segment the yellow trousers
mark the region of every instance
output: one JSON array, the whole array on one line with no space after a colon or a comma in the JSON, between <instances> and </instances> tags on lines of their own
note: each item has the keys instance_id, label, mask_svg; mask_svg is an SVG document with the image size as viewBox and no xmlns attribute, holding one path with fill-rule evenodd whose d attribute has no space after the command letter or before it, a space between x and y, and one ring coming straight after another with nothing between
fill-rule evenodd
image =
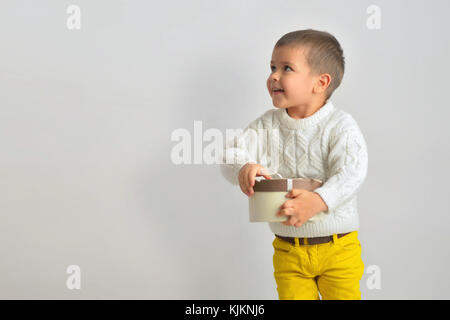
<instances>
[{"instance_id":1,"label":"yellow trousers","mask_svg":"<svg viewBox=\"0 0 450 320\"><path fill-rule=\"evenodd\" d=\"M279 300L319 300L319 292L323 300L360 300L361 296L359 283L364 272L364 264L361 258L361 247L356 230L340 238L333 234L333 241L328 243L313 245L300 245L296 237L294 245L277 237L273 240L274 253L273 257L274 275L276 281Z\"/></svg>"}]
</instances>

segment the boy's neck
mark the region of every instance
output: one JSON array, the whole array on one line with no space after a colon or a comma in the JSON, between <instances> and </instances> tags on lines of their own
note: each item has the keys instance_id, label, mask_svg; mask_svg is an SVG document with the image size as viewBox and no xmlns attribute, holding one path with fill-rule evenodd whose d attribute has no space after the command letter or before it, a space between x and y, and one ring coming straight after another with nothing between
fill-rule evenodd
<instances>
[{"instance_id":1,"label":"boy's neck","mask_svg":"<svg viewBox=\"0 0 450 320\"><path fill-rule=\"evenodd\" d=\"M325 105L327 101L326 100L322 100L321 102L316 103L312 103L308 105L295 106L286 108L286 110L289 116L294 119L302 119L308 117L312 115L324 105Z\"/></svg>"}]
</instances>

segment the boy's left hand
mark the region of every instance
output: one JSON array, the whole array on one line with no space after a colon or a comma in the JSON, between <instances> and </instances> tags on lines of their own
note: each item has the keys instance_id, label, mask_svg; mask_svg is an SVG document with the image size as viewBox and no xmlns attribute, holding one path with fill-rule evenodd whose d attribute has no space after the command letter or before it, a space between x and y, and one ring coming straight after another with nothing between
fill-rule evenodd
<instances>
[{"instance_id":1,"label":"boy's left hand","mask_svg":"<svg viewBox=\"0 0 450 320\"><path fill-rule=\"evenodd\" d=\"M327 206L320 196L320 195L314 192L302 189L293 189L285 196L291 199L284 202L277 214L279 216L284 215L288 217L288 221L282 222L285 225L291 225L296 227L300 226L315 215L320 212L329 210Z\"/></svg>"}]
</instances>

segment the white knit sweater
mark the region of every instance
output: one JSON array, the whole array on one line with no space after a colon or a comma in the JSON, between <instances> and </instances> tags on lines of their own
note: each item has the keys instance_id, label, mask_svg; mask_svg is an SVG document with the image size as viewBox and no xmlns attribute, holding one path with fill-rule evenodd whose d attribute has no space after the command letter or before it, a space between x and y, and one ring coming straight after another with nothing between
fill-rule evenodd
<instances>
[{"instance_id":1,"label":"white knit sweater","mask_svg":"<svg viewBox=\"0 0 450 320\"><path fill-rule=\"evenodd\" d=\"M268 169L270 174L277 172L284 178L315 178L324 181L323 185L313 191L319 194L327 205L326 218L315 221L308 221L299 227L291 226L286 226L279 222L269 222L269 227L274 234L293 237L316 237L348 232L358 230L359 226L357 207L357 193L360 189L366 177L368 168L368 155L366 143L362 133L354 118L348 113L335 108L331 101L329 101L313 114L303 119L294 119L289 116L286 109L277 108L269 110L248 125L237 138L227 141L222 158L221 171L225 178L234 185L239 185L238 177L239 171L243 165L249 162L261 164Z\"/></svg>"}]
</instances>

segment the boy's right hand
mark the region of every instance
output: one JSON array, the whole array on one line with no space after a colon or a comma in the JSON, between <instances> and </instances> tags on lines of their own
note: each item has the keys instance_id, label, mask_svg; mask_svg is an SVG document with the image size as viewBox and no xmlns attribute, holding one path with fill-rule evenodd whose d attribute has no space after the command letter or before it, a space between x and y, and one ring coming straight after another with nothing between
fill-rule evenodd
<instances>
[{"instance_id":1,"label":"boy's right hand","mask_svg":"<svg viewBox=\"0 0 450 320\"><path fill-rule=\"evenodd\" d=\"M262 176L267 179L272 179L268 172L266 168L259 164L251 163L247 163L240 169L239 174L239 182L241 190L248 196L252 196L254 192L253 187L255 183L255 176Z\"/></svg>"}]
</instances>

